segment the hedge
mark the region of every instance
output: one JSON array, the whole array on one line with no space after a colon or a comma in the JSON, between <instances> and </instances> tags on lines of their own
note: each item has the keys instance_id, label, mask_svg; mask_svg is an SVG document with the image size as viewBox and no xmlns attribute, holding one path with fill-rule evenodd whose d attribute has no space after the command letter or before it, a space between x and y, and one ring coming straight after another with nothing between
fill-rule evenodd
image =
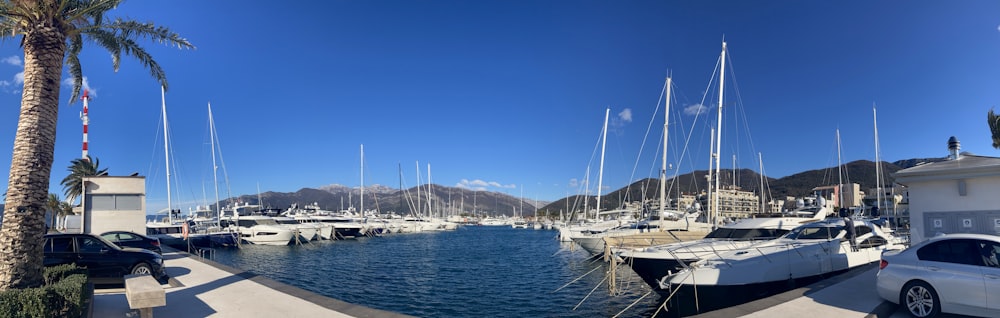
<instances>
[{"instance_id":1,"label":"hedge","mask_svg":"<svg viewBox=\"0 0 1000 318\"><path fill-rule=\"evenodd\" d=\"M35 288L11 289L0 292L0 317L23 318L69 317L71 318L84 317L87 311L88 301L91 297L92 291L88 286L88 279L84 270L70 265L46 268L43 275L46 282L44 286Z\"/></svg>"}]
</instances>

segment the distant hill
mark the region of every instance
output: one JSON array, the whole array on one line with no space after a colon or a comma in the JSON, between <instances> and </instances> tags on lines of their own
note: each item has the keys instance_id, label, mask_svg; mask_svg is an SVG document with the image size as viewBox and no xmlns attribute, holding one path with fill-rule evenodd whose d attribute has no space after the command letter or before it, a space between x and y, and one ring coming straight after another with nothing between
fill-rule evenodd
<instances>
[{"instance_id":1,"label":"distant hill","mask_svg":"<svg viewBox=\"0 0 1000 318\"><path fill-rule=\"evenodd\" d=\"M462 188L435 185L430 186L431 190L430 201L435 213L449 208L456 213L470 215L474 213L493 215L513 215L515 210L525 216L532 216L536 206L548 203L525 199L523 202L517 198L503 193L471 190ZM356 210L361 208L360 189L337 185L329 185L321 189L304 188L292 193L266 192L260 194L260 204L266 207L285 209L294 204L301 206L314 203L327 210L341 210L353 206ZM418 189L414 187L403 191L378 185L365 188L364 206L366 210L377 209L383 213L393 212L402 215L408 215L416 211L415 205L419 204L424 214L427 209L427 185L422 186L418 196ZM243 195L232 200L258 205L258 195ZM223 199L223 206L228 201Z\"/></svg>"},{"instance_id":2,"label":"distant hill","mask_svg":"<svg viewBox=\"0 0 1000 318\"><path fill-rule=\"evenodd\" d=\"M769 190L769 196L781 199L787 196L800 197L808 195L817 187L838 184L838 166L807 171L777 179L765 178L763 186ZM657 198L659 194L659 180L650 178L641 180L602 196L602 208L620 206L623 202L645 198ZM844 183L857 183L863 191L876 187L876 167L874 161L858 160L844 165ZM668 188L673 197L678 193L699 193L708 189L707 170L699 170L667 180ZM760 188L761 179L758 173L749 169L740 169L736 171L728 170L719 171L722 176L720 186L737 185L744 190L758 192ZM540 214L549 213L556 216L562 211L580 210L583 206L583 195L575 195L555 201L540 208ZM899 160L893 163L883 162L882 167L886 183L891 185L894 181L892 174L897 171L923 163L946 160L943 158ZM592 195L586 205L593 208L598 201Z\"/></svg>"},{"instance_id":3,"label":"distant hill","mask_svg":"<svg viewBox=\"0 0 1000 318\"><path fill-rule=\"evenodd\" d=\"M574 195L551 202L524 200L504 193L484 191L474 191L462 188L432 185L431 203L435 212L449 207L460 214L473 214L473 210L480 214L513 216L515 210L523 210L522 216L532 216L537 206L540 215L558 215L560 211L577 210L584 206L583 195ZM314 203L327 210L339 210L351 207L360 208L360 189L332 183L319 189L303 188L293 193L266 192L259 195L263 206L287 210L292 204L304 205ZM799 197L809 195L814 187L837 184L838 167L833 167L807 171L780 178L766 178L763 182L771 197L782 198L788 196ZM393 212L402 215L410 214L418 202L416 187L401 190L381 185L365 186L365 209L378 209L384 213ZM620 206L625 202L658 197L659 193L659 179L647 178L602 195L601 206L605 209ZM876 187L875 162L859 160L844 165L845 182L858 183L863 191ZM678 193L696 193L707 190L706 170L698 170L668 180L668 189L673 197ZM745 190L758 192L761 187L761 176L751 169L721 170L722 177L720 182L722 186L737 185ZM946 158L918 158L882 163L887 184L894 182L892 175L897 171L924 163L942 161ZM426 212L428 187L424 185L420 190L419 204ZM254 204L258 203L258 195L243 195L232 200ZM593 207L598 203L592 194L586 206ZM223 205L230 200L223 200Z\"/></svg>"}]
</instances>

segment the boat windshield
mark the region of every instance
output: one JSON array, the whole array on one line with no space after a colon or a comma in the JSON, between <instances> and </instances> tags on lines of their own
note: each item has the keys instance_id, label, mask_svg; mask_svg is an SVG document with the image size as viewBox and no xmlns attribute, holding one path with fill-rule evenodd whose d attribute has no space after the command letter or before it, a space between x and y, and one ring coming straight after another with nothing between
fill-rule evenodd
<instances>
[{"instance_id":1,"label":"boat windshield","mask_svg":"<svg viewBox=\"0 0 1000 318\"><path fill-rule=\"evenodd\" d=\"M770 239L777 238L789 232L788 230L780 229L772 229L756 228L746 229L724 228L718 228L708 234L705 238L711 238L735 240L749 240Z\"/></svg>"},{"instance_id":2,"label":"boat windshield","mask_svg":"<svg viewBox=\"0 0 1000 318\"><path fill-rule=\"evenodd\" d=\"M839 233L843 230L844 226L842 225L837 225L833 226L806 226L795 228L784 237L791 239L803 240L816 239L831 239L839 235Z\"/></svg>"},{"instance_id":3,"label":"boat windshield","mask_svg":"<svg viewBox=\"0 0 1000 318\"><path fill-rule=\"evenodd\" d=\"M251 227L257 225L277 225L277 221L268 218L268 219L238 219L238 225L244 227Z\"/></svg>"}]
</instances>

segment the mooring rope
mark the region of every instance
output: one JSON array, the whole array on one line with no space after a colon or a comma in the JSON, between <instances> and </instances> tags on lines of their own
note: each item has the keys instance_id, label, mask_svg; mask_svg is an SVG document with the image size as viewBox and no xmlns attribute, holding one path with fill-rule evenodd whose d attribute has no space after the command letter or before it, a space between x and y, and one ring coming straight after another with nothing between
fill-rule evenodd
<instances>
[{"instance_id":1,"label":"mooring rope","mask_svg":"<svg viewBox=\"0 0 1000 318\"><path fill-rule=\"evenodd\" d=\"M579 277L566 284L559 288L551 292L553 293L558 292L558 291L563 289L573 283L579 280L593 272L598 269L602 266L598 266Z\"/></svg>"}]
</instances>

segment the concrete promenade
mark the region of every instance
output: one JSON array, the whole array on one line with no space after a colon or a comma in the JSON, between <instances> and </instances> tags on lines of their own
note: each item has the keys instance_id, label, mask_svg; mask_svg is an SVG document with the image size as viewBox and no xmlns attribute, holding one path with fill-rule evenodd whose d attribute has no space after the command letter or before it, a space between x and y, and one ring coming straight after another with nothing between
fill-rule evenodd
<instances>
[{"instance_id":1,"label":"concrete promenade","mask_svg":"<svg viewBox=\"0 0 1000 318\"><path fill-rule=\"evenodd\" d=\"M153 308L154 317L382 317L392 318L409 316L348 303L321 295L182 252L165 251L164 255L166 270L171 279L164 285L167 299L166 306ZM748 303L701 314L692 317L711 318L746 317L750 318L793 317L826 318L859 317L874 318L894 318L911 317L900 306L881 300L875 290L875 276L878 264L870 264L814 284ZM139 317L138 313L133 314L128 307L123 288L97 289L94 296L93 317ZM964 317L953 315L942 315L946 317Z\"/></svg>"},{"instance_id":2,"label":"concrete promenade","mask_svg":"<svg viewBox=\"0 0 1000 318\"><path fill-rule=\"evenodd\" d=\"M321 295L279 282L181 252L165 250L163 255L167 273L170 278L169 283L161 285L166 289L166 306L153 308L153 317L270 317L409 317L404 315L348 303ZM124 294L124 288L94 290L93 317L140 317L136 312L133 316Z\"/></svg>"},{"instance_id":3,"label":"concrete promenade","mask_svg":"<svg viewBox=\"0 0 1000 318\"><path fill-rule=\"evenodd\" d=\"M878 262L857 268L831 278L800 288L759 300L694 316L701 318L745 317L750 318L795 317L822 318L862 317L869 318L903 318L912 317L903 307L881 299L875 289L875 281L878 270ZM967 316L942 314L940 318L961 318Z\"/></svg>"}]
</instances>

